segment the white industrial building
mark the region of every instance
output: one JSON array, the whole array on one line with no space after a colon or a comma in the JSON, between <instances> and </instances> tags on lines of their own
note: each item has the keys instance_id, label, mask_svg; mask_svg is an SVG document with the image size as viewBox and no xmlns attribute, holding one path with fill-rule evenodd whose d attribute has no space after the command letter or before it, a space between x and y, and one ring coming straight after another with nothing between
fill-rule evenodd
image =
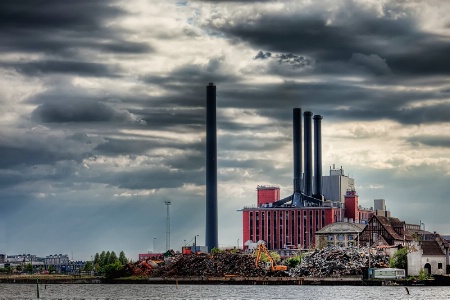
<instances>
[{"instance_id":1,"label":"white industrial building","mask_svg":"<svg viewBox=\"0 0 450 300\"><path fill-rule=\"evenodd\" d=\"M345 175L342 167L336 170L334 164L332 169L330 166L330 176L322 176L322 191L324 196L326 200L330 200L333 202L337 202L342 204L345 203L345 196L348 190L355 190L355 186L354 179L349 177Z\"/></svg>"}]
</instances>

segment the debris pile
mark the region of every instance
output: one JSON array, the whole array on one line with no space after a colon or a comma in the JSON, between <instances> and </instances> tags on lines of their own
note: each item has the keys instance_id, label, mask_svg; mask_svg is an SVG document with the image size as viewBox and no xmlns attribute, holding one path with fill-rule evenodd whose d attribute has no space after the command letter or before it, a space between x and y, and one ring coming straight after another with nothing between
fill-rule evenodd
<instances>
[{"instance_id":1,"label":"debris pile","mask_svg":"<svg viewBox=\"0 0 450 300\"><path fill-rule=\"evenodd\" d=\"M128 263L128 264L124 266L124 273L128 275L137 276L141 277L148 276L153 272L153 270L158 268L159 266L158 262L149 259L147 260L140 261L133 263Z\"/></svg>"},{"instance_id":2,"label":"debris pile","mask_svg":"<svg viewBox=\"0 0 450 300\"><path fill-rule=\"evenodd\" d=\"M199 254L181 255L174 257L173 262L169 263L157 269L154 269L150 276L155 277L190 277L188 276L209 277L240 276L245 277L257 277L266 275L266 271L264 269L255 267L255 258L250 255L236 254L225 252L212 255L206 254Z\"/></svg>"},{"instance_id":3,"label":"debris pile","mask_svg":"<svg viewBox=\"0 0 450 300\"><path fill-rule=\"evenodd\" d=\"M299 265L289 271L290 275L294 277L298 276L301 277L307 276L312 277L323 277L349 275L362 275L362 268L369 266L369 256L367 248L351 248L329 247L330 248L318 249L306 254ZM389 264L389 257L383 254L376 254L370 253L370 263L371 267L387 267Z\"/></svg>"}]
</instances>

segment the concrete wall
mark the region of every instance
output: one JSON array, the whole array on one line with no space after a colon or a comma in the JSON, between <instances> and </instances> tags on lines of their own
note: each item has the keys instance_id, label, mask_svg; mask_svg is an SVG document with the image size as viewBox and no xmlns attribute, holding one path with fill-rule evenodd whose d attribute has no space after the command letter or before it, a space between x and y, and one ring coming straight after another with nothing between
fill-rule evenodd
<instances>
[{"instance_id":1,"label":"concrete wall","mask_svg":"<svg viewBox=\"0 0 450 300\"><path fill-rule=\"evenodd\" d=\"M410 276L418 276L420 272L421 269L423 268L422 263L422 251L421 249L414 252L409 252L407 256L407 275Z\"/></svg>"}]
</instances>

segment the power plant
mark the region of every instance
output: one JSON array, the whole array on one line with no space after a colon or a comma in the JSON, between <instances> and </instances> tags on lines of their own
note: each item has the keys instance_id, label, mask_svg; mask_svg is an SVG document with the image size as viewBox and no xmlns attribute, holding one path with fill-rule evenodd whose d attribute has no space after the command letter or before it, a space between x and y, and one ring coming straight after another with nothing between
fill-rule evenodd
<instances>
[{"instance_id":1,"label":"power plant","mask_svg":"<svg viewBox=\"0 0 450 300\"><path fill-rule=\"evenodd\" d=\"M246 207L242 209L243 217L243 242L249 242L265 241L268 249L308 248L315 244L315 235L317 231L329 224L346 219L357 222L367 219L368 214L362 210L358 210L358 196L354 191L353 180L346 180L344 173L330 172L330 178L322 175L322 148L321 127L322 115L314 115L309 111L303 112L303 135L302 131L302 112L300 108L293 108L293 168L294 172L293 185L293 194L280 200L280 188L275 186L258 186L257 190L258 196L258 207ZM328 199L324 196L324 181L326 182L325 189L328 193L338 188L345 189L343 202L340 198ZM344 208L346 203L355 209L346 211ZM335 181L341 183L336 186ZM340 190L334 193L340 194ZM303 148L301 142L303 137ZM311 133L314 127L314 134Z\"/></svg>"}]
</instances>

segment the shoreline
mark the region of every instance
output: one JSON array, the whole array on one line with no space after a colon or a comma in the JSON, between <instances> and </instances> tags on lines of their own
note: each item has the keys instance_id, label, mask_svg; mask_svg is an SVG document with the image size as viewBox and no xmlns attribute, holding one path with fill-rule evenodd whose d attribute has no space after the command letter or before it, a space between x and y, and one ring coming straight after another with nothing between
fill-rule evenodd
<instances>
[{"instance_id":1,"label":"shoreline","mask_svg":"<svg viewBox=\"0 0 450 300\"><path fill-rule=\"evenodd\" d=\"M411 286L415 285L436 286L450 286L450 276L438 276L433 280L425 280L421 281L401 279L395 280L371 280L363 279L359 276L325 277L236 277L184 277L146 278L139 278L135 277L127 278L108 279L101 277L61 275L15 275L11 276L0 276L0 283L5 284L103 284L152 284L183 285L187 284L204 285L340 285L363 286Z\"/></svg>"}]
</instances>

